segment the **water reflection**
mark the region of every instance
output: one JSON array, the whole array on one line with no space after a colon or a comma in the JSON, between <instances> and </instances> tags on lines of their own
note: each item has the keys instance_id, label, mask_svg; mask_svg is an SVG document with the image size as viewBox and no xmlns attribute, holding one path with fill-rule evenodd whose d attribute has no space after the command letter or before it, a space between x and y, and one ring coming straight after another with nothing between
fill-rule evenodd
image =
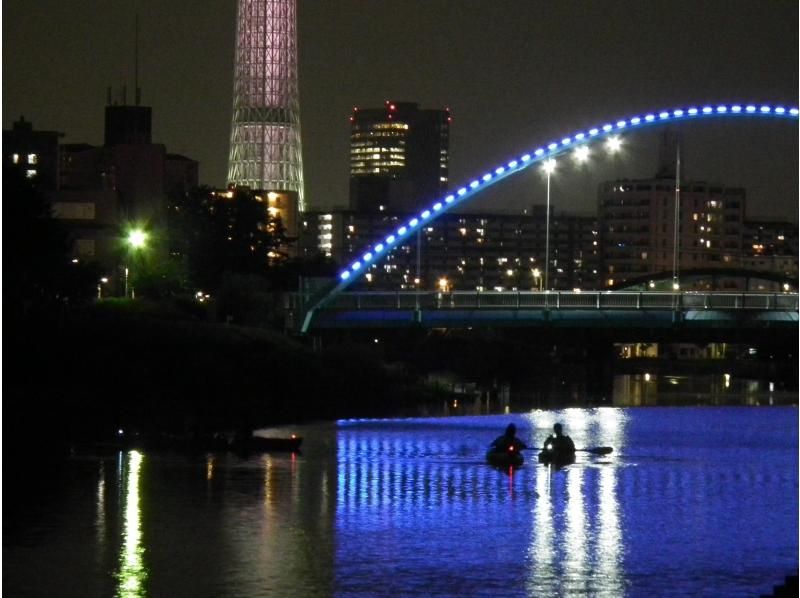
<instances>
[{"instance_id":1,"label":"water reflection","mask_svg":"<svg viewBox=\"0 0 800 598\"><path fill-rule=\"evenodd\" d=\"M141 531L140 493L139 487L141 466L143 459L142 454L135 450L129 452L127 456L127 467L124 471L126 481L123 541L119 560L120 568L117 576L118 582L116 595L125 598L141 597L146 595L144 584L147 577L147 570L143 557L145 550L142 544Z\"/></svg>"},{"instance_id":2,"label":"water reflection","mask_svg":"<svg viewBox=\"0 0 800 598\"><path fill-rule=\"evenodd\" d=\"M614 597L624 595L622 560L624 539L621 530L617 491L618 467L612 463L603 463L593 460L560 470L550 467L540 467L535 470L538 499L534 505L530 547L528 553L530 568L527 584L528 595L585 595ZM574 436L578 446L593 446L600 443L620 448L624 447L625 415L621 410L604 408L592 411L567 409L562 412L536 412L530 416L541 426L550 426L551 422L563 421Z\"/></svg>"},{"instance_id":3,"label":"water reflection","mask_svg":"<svg viewBox=\"0 0 800 598\"><path fill-rule=\"evenodd\" d=\"M645 372L641 374L614 375L613 380L612 400L614 405L620 407L628 406L741 405L789 405L796 404L797 390L789 385L782 385L777 389L774 382L738 377L728 373L697 375L658 374Z\"/></svg>"},{"instance_id":4,"label":"water reflection","mask_svg":"<svg viewBox=\"0 0 800 598\"><path fill-rule=\"evenodd\" d=\"M598 596L606 596L610 598L622 595L624 581L622 557L623 553L623 541L618 509L617 482L616 468L602 468L599 473L599 503L598 508L599 526L597 552L597 567L601 578L605 580L605 587L598 591Z\"/></svg>"},{"instance_id":5,"label":"water reflection","mask_svg":"<svg viewBox=\"0 0 800 598\"><path fill-rule=\"evenodd\" d=\"M105 544L106 528L106 484L104 462L99 463L99 470L96 497L96 512L95 525L98 546L101 554Z\"/></svg>"}]
</instances>

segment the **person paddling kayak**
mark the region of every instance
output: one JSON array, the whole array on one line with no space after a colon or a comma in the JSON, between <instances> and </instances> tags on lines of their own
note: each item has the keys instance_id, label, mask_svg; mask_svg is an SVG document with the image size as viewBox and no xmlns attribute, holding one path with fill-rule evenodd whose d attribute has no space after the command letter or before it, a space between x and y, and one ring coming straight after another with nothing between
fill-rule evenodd
<instances>
[{"instance_id":1,"label":"person paddling kayak","mask_svg":"<svg viewBox=\"0 0 800 598\"><path fill-rule=\"evenodd\" d=\"M521 451L527 448L527 445L516 437L516 426L512 423L510 423L503 434L495 439L490 445L486 455L488 462L495 467L521 466L524 462L524 458Z\"/></svg>"},{"instance_id":2,"label":"person paddling kayak","mask_svg":"<svg viewBox=\"0 0 800 598\"><path fill-rule=\"evenodd\" d=\"M575 446L572 440L569 436L563 434L563 428L560 423L556 423L553 427L554 433L545 440L542 450L539 454L539 462L546 463L567 464L573 462L575 457Z\"/></svg>"},{"instance_id":3,"label":"person paddling kayak","mask_svg":"<svg viewBox=\"0 0 800 598\"><path fill-rule=\"evenodd\" d=\"M516 436L516 427L514 423L510 423L507 427L503 435L499 436L491 443L490 448L499 451L506 451L513 447L513 450L518 452L528 447L520 440Z\"/></svg>"}]
</instances>

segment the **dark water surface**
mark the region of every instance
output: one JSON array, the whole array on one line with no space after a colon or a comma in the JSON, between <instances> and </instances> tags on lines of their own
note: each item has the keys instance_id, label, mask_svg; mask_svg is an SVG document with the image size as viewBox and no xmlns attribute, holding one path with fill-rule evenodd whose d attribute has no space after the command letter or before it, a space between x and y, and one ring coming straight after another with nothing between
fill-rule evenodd
<instances>
[{"instance_id":1,"label":"dark water surface","mask_svg":"<svg viewBox=\"0 0 800 598\"><path fill-rule=\"evenodd\" d=\"M798 568L798 416L797 407L575 408L510 415L343 422L294 428L306 438L302 455L276 454L258 456L142 454L134 452L72 458L64 467L39 471L36 462L28 465L39 483L4 488L3 593L8 596L106 597L115 596L213 597L286 596L759 596ZM614 446L610 457L580 456L575 464L557 472L536 463L533 452L523 467L510 473L484 464L484 448L511 421L516 422L524 441L537 445L556 421L562 421L578 447Z\"/></svg>"}]
</instances>

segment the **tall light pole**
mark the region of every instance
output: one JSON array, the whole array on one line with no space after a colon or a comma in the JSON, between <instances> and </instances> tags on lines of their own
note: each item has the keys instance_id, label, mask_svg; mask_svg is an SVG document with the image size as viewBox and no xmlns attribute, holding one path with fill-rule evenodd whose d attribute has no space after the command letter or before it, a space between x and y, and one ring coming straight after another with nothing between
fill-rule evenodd
<instances>
[{"instance_id":1,"label":"tall light pole","mask_svg":"<svg viewBox=\"0 0 800 598\"><path fill-rule=\"evenodd\" d=\"M543 169L546 174L546 251L545 260L544 283L544 289L549 291L549 238L550 216L550 187L551 173L555 170L556 164L555 160L551 158L545 161L543 165Z\"/></svg>"},{"instance_id":2,"label":"tall light pole","mask_svg":"<svg viewBox=\"0 0 800 598\"><path fill-rule=\"evenodd\" d=\"M676 291L680 288L679 279L679 255L680 233L680 146L677 144L676 163L675 198L674 215L673 257L673 290Z\"/></svg>"},{"instance_id":3,"label":"tall light pole","mask_svg":"<svg viewBox=\"0 0 800 598\"><path fill-rule=\"evenodd\" d=\"M134 228L129 231L126 238L126 242L129 248L129 253L135 254L138 250L143 249L146 245L148 236L147 232L140 228ZM129 276L129 268L127 264L124 270L125 276L125 297L129 298L129 286L128 282ZM131 288L131 295L133 291Z\"/></svg>"}]
</instances>

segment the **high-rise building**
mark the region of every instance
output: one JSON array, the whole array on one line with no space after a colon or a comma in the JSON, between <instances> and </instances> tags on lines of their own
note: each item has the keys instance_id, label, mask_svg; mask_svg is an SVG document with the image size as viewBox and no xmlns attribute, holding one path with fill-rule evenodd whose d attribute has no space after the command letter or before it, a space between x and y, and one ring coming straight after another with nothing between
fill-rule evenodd
<instances>
[{"instance_id":1,"label":"high-rise building","mask_svg":"<svg viewBox=\"0 0 800 598\"><path fill-rule=\"evenodd\" d=\"M446 193L448 183L450 110L421 110L416 103L387 101L381 109L354 109L351 120L350 171L350 208L359 211L375 211L413 212Z\"/></svg>"},{"instance_id":2,"label":"high-rise building","mask_svg":"<svg viewBox=\"0 0 800 598\"><path fill-rule=\"evenodd\" d=\"M245 186L258 191L289 192L295 194L301 211L304 207L299 104L296 12L296 0L238 0L237 27L234 78L233 113L227 183L234 186Z\"/></svg>"}]
</instances>

